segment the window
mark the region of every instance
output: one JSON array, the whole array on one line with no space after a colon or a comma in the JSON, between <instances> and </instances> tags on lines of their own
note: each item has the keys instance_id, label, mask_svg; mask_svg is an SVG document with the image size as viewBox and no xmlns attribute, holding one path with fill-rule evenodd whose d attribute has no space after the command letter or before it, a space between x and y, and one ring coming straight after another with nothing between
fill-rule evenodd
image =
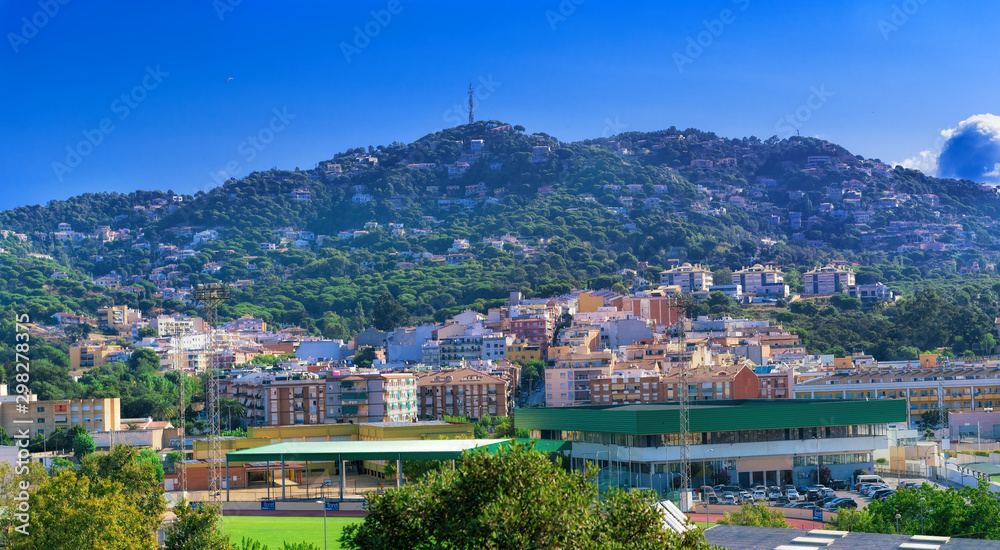
<instances>
[{"instance_id":1,"label":"window","mask_svg":"<svg viewBox=\"0 0 1000 550\"><path fill-rule=\"evenodd\" d=\"M95 403L94 408L95 411L102 410L103 406L100 404L96 404Z\"/></svg>"},{"instance_id":2,"label":"window","mask_svg":"<svg viewBox=\"0 0 1000 550\"><path fill-rule=\"evenodd\" d=\"M37 418L37 420L36 422L40 424L44 424L45 423L45 419L43 418Z\"/></svg>"},{"instance_id":3,"label":"window","mask_svg":"<svg viewBox=\"0 0 1000 550\"><path fill-rule=\"evenodd\" d=\"M90 422L90 416L88 415L84 415L83 418L83 422Z\"/></svg>"},{"instance_id":4,"label":"window","mask_svg":"<svg viewBox=\"0 0 1000 550\"><path fill-rule=\"evenodd\" d=\"M38 412L45 412L45 407L37 407L36 410Z\"/></svg>"},{"instance_id":5,"label":"window","mask_svg":"<svg viewBox=\"0 0 1000 550\"><path fill-rule=\"evenodd\" d=\"M79 421L79 416L72 416L71 418L71 422L76 423L80 422Z\"/></svg>"},{"instance_id":6,"label":"window","mask_svg":"<svg viewBox=\"0 0 1000 550\"><path fill-rule=\"evenodd\" d=\"M101 416L95 416L94 420L96 421L94 422L101 422L103 421L103 417Z\"/></svg>"},{"instance_id":7,"label":"window","mask_svg":"<svg viewBox=\"0 0 1000 550\"><path fill-rule=\"evenodd\" d=\"M67 410L67 406L65 405L55 405L55 411L58 412L66 412Z\"/></svg>"},{"instance_id":8,"label":"window","mask_svg":"<svg viewBox=\"0 0 1000 550\"><path fill-rule=\"evenodd\" d=\"M90 411L90 405L83 405L82 411Z\"/></svg>"},{"instance_id":9,"label":"window","mask_svg":"<svg viewBox=\"0 0 1000 550\"><path fill-rule=\"evenodd\" d=\"M79 406L77 405L71 405L70 410L72 412L76 412L79 410Z\"/></svg>"}]
</instances>

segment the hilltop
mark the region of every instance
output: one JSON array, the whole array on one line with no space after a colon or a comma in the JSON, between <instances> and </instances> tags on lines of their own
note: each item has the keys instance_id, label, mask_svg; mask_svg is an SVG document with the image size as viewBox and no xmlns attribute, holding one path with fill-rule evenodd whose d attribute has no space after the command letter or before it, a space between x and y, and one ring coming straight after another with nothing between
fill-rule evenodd
<instances>
[{"instance_id":1,"label":"hilltop","mask_svg":"<svg viewBox=\"0 0 1000 550\"><path fill-rule=\"evenodd\" d=\"M696 129L637 132L573 143L498 121L482 121L430 134L410 143L351 149L319 161L315 168L256 172L194 196L165 191L95 194L0 212L0 224L9 254L0 258L38 280L4 297L4 304L25 303L34 291L52 294L47 280L57 271L73 282L72 288L35 307L41 319L64 308L88 314L100 303L126 303L148 312L192 310L187 292L194 284L221 280L237 285L236 297L219 311L224 318L247 313L339 337L358 331L382 290L391 291L414 318L442 318L466 306L482 309L516 289L529 296L553 294L576 286L625 290L655 283L660 269L681 262L699 262L718 270L769 262L784 266L794 291L800 271L833 260L857 264L862 280L906 281L993 269L1000 232L993 220L1000 206L994 189L966 180L939 179L853 154L838 145L812 138L728 139ZM45 262L26 256L28 252L50 256Z\"/></svg>"}]
</instances>

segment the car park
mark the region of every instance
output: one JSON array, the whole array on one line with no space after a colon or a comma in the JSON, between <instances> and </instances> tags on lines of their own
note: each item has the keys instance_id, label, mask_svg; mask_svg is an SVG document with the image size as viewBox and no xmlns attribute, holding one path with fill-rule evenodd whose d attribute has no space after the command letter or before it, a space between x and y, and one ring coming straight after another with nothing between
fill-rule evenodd
<instances>
[{"instance_id":1,"label":"car park","mask_svg":"<svg viewBox=\"0 0 1000 550\"><path fill-rule=\"evenodd\" d=\"M736 498L732 493L726 492L719 500L719 504L728 504L733 505L737 504Z\"/></svg>"},{"instance_id":2,"label":"car park","mask_svg":"<svg viewBox=\"0 0 1000 550\"><path fill-rule=\"evenodd\" d=\"M738 493L739 498L741 502L752 502L754 499L752 495L749 491L743 490Z\"/></svg>"},{"instance_id":3,"label":"car park","mask_svg":"<svg viewBox=\"0 0 1000 550\"><path fill-rule=\"evenodd\" d=\"M766 495L764 491L762 490L755 490L752 494L754 502L755 501L765 501L766 499Z\"/></svg>"},{"instance_id":4,"label":"car park","mask_svg":"<svg viewBox=\"0 0 1000 550\"><path fill-rule=\"evenodd\" d=\"M799 500L799 495L797 491L793 488L787 490L786 496L789 502L790 501L795 501Z\"/></svg>"}]
</instances>

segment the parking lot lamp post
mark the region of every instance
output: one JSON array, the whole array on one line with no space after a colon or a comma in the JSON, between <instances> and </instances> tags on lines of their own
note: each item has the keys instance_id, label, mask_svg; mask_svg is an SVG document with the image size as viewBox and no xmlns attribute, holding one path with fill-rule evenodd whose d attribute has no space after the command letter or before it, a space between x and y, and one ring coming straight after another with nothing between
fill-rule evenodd
<instances>
[{"instance_id":1,"label":"parking lot lamp post","mask_svg":"<svg viewBox=\"0 0 1000 550\"><path fill-rule=\"evenodd\" d=\"M323 504L324 516L324 550L328 549L327 544L327 527L326 523L327 517L326 502L326 498L315 502Z\"/></svg>"}]
</instances>

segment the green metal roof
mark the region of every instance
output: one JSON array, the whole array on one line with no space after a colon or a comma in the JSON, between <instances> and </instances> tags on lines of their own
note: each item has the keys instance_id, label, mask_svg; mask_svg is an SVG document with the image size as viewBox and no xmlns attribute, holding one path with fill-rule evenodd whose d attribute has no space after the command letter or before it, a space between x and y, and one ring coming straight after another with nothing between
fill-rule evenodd
<instances>
[{"instance_id":1,"label":"green metal roof","mask_svg":"<svg viewBox=\"0 0 1000 550\"><path fill-rule=\"evenodd\" d=\"M906 403L904 399L850 400L753 399L749 400L711 401L692 403L689 415L690 432L793 428L866 424L880 424L906 421ZM679 407L675 404L643 404L615 406L591 406L519 409L514 417L515 427L525 429L616 433L637 435L679 433Z\"/></svg>"},{"instance_id":2,"label":"green metal roof","mask_svg":"<svg viewBox=\"0 0 1000 550\"><path fill-rule=\"evenodd\" d=\"M507 443L509 439L452 439L450 440L397 440L363 441L299 442L285 442L230 452L226 454L227 462L283 461L378 460L393 460L397 458L411 460L443 460L460 458L464 451L485 447L489 452L494 452L502 445Z\"/></svg>"},{"instance_id":3,"label":"green metal roof","mask_svg":"<svg viewBox=\"0 0 1000 550\"><path fill-rule=\"evenodd\" d=\"M957 468L964 468L976 472L989 475L996 475L1000 474L1000 466L987 462L978 462L974 463L956 464Z\"/></svg>"}]
</instances>

